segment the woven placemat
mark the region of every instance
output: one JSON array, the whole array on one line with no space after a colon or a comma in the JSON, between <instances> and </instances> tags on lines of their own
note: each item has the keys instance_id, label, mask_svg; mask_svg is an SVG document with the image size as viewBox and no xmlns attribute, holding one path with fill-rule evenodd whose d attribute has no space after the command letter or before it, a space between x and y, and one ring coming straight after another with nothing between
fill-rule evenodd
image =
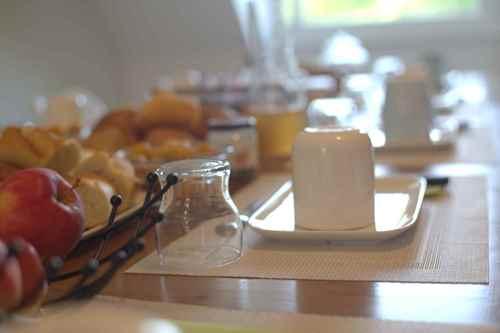
<instances>
[{"instance_id":1,"label":"woven placemat","mask_svg":"<svg viewBox=\"0 0 500 333\"><path fill-rule=\"evenodd\" d=\"M245 245L244 254L238 262L222 267L199 271L187 265L161 265L158 257L154 253L146 257L131 267L126 273L190 275L197 276L282 279L335 280L418 282L463 283L488 283L489 256L488 251L488 219L486 181L483 177L452 178L446 195L432 200L425 200L417 226L399 237L383 242L375 243L295 242L268 240L247 228L245 232ZM261 179L240 193L237 197L240 207L263 195L263 191L268 194L286 179L281 176L268 176Z\"/></svg>"}]
</instances>

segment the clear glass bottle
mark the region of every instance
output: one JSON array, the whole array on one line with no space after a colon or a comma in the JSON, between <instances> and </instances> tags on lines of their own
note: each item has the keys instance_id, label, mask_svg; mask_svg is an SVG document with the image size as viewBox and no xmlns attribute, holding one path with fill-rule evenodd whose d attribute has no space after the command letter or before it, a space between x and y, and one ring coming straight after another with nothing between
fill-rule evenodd
<instances>
[{"instance_id":1,"label":"clear glass bottle","mask_svg":"<svg viewBox=\"0 0 500 333\"><path fill-rule=\"evenodd\" d=\"M156 226L157 248L161 263L167 265L189 265L190 267L203 269L221 266L237 261L241 257L243 240L243 229L238 210L229 193L228 186L230 171L230 165L228 161L224 161L212 159L195 159L172 162L165 164L156 171L160 178L160 183L164 185L168 174L175 174L179 179L178 183L164 197L160 210L165 216L163 221Z\"/></svg>"},{"instance_id":2,"label":"clear glass bottle","mask_svg":"<svg viewBox=\"0 0 500 333\"><path fill-rule=\"evenodd\" d=\"M249 52L252 56L251 70L250 100L244 111L256 118L259 141L259 152L261 165L265 170L283 169L289 163L293 144L295 137L307 124L306 110L307 100L303 85L304 81L304 74L300 71L295 54L292 39L283 20L281 0L271 0L267 1L253 1L249 3L248 14L248 37L251 48Z\"/></svg>"},{"instance_id":3,"label":"clear glass bottle","mask_svg":"<svg viewBox=\"0 0 500 333\"><path fill-rule=\"evenodd\" d=\"M283 17L281 0L268 0L266 1L251 1L248 5L248 13L249 49L252 81L251 86L251 97L254 102L269 104L292 105L305 103L306 98L303 85L304 74L299 67L295 52L293 38L286 27Z\"/></svg>"}]
</instances>

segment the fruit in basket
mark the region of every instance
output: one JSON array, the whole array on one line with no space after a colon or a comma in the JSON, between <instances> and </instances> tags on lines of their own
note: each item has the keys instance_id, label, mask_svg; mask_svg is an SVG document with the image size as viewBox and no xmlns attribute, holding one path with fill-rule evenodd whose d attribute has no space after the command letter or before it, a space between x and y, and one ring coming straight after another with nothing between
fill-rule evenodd
<instances>
[{"instance_id":1,"label":"fruit in basket","mask_svg":"<svg viewBox=\"0 0 500 333\"><path fill-rule=\"evenodd\" d=\"M22 288L21 275L19 265L15 259L16 258L9 258L3 263L0 269L0 310L9 310L14 308L18 306L22 300Z\"/></svg>"},{"instance_id":2,"label":"fruit in basket","mask_svg":"<svg viewBox=\"0 0 500 333\"><path fill-rule=\"evenodd\" d=\"M38 302L42 302L45 297L48 289L45 271L38 253L32 245L20 238L18 238L8 244L8 251L6 245L0 239L0 310L6 311L15 310L24 310Z\"/></svg>"},{"instance_id":3,"label":"fruit in basket","mask_svg":"<svg viewBox=\"0 0 500 333\"><path fill-rule=\"evenodd\" d=\"M33 168L19 171L6 179L0 186L0 237L8 241L19 237L23 238L32 244L43 259L53 256L65 257L76 245L80 239L83 231L84 215L83 205L75 189L55 171L43 168Z\"/></svg>"},{"instance_id":4,"label":"fruit in basket","mask_svg":"<svg viewBox=\"0 0 500 333\"><path fill-rule=\"evenodd\" d=\"M0 310L8 310L16 307L22 302L22 279L20 266L16 258L8 253L7 246L0 239Z\"/></svg>"},{"instance_id":5,"label":"fruit in basket","mask_svg":"<svg viewBox=\"0 0 500 333\"><path fill-rule=\"evenodd\" d=\"M10 244L16 248L17 258L21 272L22 278L22 296L23 304L28 305L38 298L39 294L44 292L46 289L47 282L44 268L42 264L39 256L35 248L30 244L22 239L19 238L15 240Z\"/></svg>"}]
</instances>

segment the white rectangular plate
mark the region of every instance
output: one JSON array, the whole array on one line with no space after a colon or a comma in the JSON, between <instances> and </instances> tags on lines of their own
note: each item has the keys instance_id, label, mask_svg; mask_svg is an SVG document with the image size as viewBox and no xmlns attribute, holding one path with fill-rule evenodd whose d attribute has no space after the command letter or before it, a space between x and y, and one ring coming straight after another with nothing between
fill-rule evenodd
<instances>
[{"instance_id":1,"label":"white rectangular plate","mask_svg":"<svg viewBox=\"0 0 500 333\"><path fill-rule=\"evenodd\" d=\"M377 178L375 182L375 224L364 228L349 230L310 230L301 228L295 225L293 195L291 182L286 183L265 203L249 218L249 226L264 237L287 240L292 239L313 240L372 241L389 239L402 233L416 224L426 190L426 182L424 178L415 176L392 176L383 178Z\"/></svg>"}]
</instances>

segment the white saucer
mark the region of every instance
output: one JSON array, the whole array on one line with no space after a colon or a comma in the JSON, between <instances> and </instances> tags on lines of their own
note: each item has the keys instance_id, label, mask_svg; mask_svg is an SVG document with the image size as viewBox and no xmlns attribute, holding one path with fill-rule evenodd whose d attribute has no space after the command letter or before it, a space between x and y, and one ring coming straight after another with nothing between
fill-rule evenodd
<instances>
[{"instance_id":1,"label":"white saucer","mask_svg":"<svg viewBox=\"0 0 500 333\"><path fill-rule=\"evenodd\" d=\"M368 133L372 142L372 144L376 151L399 151L404 150L411 151L420 150L429 151L451 149L455 144L458 134L458 125L451 121L439 123L440 126L432 128L429 132L429 139L411 140L387 140L386 136L383 130L379 129L371 129Z\"/></svg>"},{"instance_id":2,"label":"white saucer","mask_svg":"<svg viewBox=\"0 0 500 333\"><path fill-rule=\"evenodd\" d=\"M375 224L364 228L351 230L334 230L324 231L303 229L295 225L292 183L288 182L284 185L249 218L249 226L254 230L265 237L286 240L294 239L311 240L339 240L346 241L385 240L399 235L416 224L426 190L426 182L424 178L415 176L394 176L396 177L377 178L375 182L376 195L375 200Z\"/></svg>"}]
</instances>

